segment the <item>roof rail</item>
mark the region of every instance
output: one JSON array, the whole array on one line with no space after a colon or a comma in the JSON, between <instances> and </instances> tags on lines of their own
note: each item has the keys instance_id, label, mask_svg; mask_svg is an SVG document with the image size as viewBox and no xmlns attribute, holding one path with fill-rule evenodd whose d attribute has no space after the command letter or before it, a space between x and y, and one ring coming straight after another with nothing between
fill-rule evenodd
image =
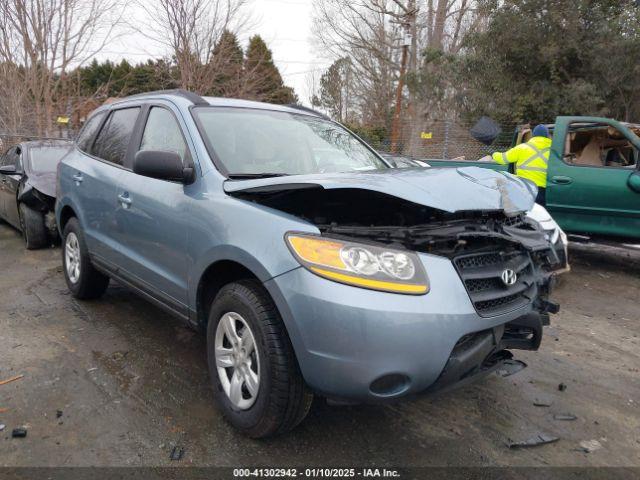
<instances>
[{"instance_id":1,"label":"roof rail","mask_svg":"<svg viewBox=\"0 0 640 480\"><path fill-rule=\"evenodd\" d=\"M288 104L284 106L291 108L307 112L318 116L326 120L331 120L331 118L325 114L308 107L302 105L296 104Z\"/></svg>"},{"instance_id":2,"label":"roof rail","mask_svg":"<svg viewBox=\"0 0 640 480\"><path fill-rule=\"evenodd\" d=\"M207 101L199 95L189 91L182 89L171 89L167 90L160 90L147 92L131 95L127 97L122 98L122 100L126 99L135 98L142 98L148 96L162 94L170 95L174 95L182 97L190 101L195 105L209 105Z\"/></svg>"}]
</instances>

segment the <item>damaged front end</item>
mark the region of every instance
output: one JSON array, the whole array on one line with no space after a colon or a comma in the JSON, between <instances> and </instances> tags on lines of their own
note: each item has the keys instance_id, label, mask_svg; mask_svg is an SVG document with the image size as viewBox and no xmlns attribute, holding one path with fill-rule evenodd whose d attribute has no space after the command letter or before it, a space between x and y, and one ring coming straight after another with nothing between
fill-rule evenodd
<instances>
[{"instance_id":1,"label":"damaged front end","mask_svg":"<svg viewBox=\"0 0 640 480\"><path fill-rule=\"evenodd\" d=\"M506 362L514 361L510 350L537 350L540 346L544 326L550 323L549 315L558 312L559 306L548 299L555 279L554 272L561 261L539 224L522 214L509 217L499 212L461 212L455 215L442 215L428 224L405 227L364 228L360 227L320 226L329 235L363 236L374 241L398 245L414 250L450 258L458 273L478 314L482 317L496 317L531 306L530 312L509 322L490 329L465 335L457 342L441 375L429 390L439 391L451 386L459 386L499 369Z\"/></svg>"},{"instance_id":2,"label":"damaged front end","mask_svg":"<svg viewBox=\"0 0 640 480\"><path fill-rule=\"evenodd\" d=\"M31 209L42 213L47 231L50 237L55 240L58 236L58 232L55 217L55 198L42 192L36 188L27 180L22 187L18 195L17 200L20 203L24 204Z\"/></svg>"},{"instance_id":3,"label":"damaged front end","mask_svg":"<svg viewBox=\"0 0 640 480\"><path fill-rule=\"evenodd\" d=\"M467 209L451 211L420 204L386 193L384 189L328 188L312 184L292 182L286 185L271 185L229 192L234 196L294 215L316 226L324 237L430 254L450 259L479 317L498 325L492 328L467 334L458 340L440 376L428 390L441 390L448 386L460 384L497 369L512 358L511 349L536 350L540 344L543 326L549 324L549 315L559 310L559 306L548 299L554 283L554 272L562 262L541 225L526 215L526 210L499 208L512 200L505 192L493 209L473 209L474 199L470 197ZM490 319L512 318L517 311L523 314L503 324ZM491 206L484 198L476 203Z\"/></svg>"}]
</instances>

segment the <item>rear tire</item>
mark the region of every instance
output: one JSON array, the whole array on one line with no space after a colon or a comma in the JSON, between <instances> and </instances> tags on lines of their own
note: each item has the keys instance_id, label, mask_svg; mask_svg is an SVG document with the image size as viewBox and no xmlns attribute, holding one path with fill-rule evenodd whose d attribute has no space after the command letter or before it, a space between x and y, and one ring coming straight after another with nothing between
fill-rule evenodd
<instances>
[{"instance_id":1,"label":"rear tire","mask_svg":"<svg viewBox=\"0 0 640 480\"><path fill-rule=\"evenodd\" d=\"M107 289L109 282L109 277L96 270L91 262L85 240L83 232L76 218L70 218L65 226L62 238L62 251L63 271L67 285L73 296L78 299L95 299L101 297Z\"/></svg>"},{"instance_id":2,"label":"rear tire","mask_svg":"<svg viewBox=\"0 0 640 480\"><path fill-rule=\"evenodd\" d=\"M243 280L225 285L217 295L212 304L207 329L207 347L209 368L216 400L223 412L224 418L242 433L253 438L261 438L288 432L296 426L306 417L314 397L304 382L289 338L281 318L273 302L260 283L254 280ZM258 384L257 393L253 396L247 382L242 383L240 397L228 393L237 369L242 372L240 376L252 373L240 363L248 358L239 353L232 359L233 342L228 342L228 335L223 346L220 340L220 331L227 331L221 322L234 322L234 332L238 326L236 345L243 346L249 336L255 342L252 359L247 362L257 373ZM216 355L216 351L230 352ZM226 381L221 375L227 374Z\"/></svg>"},{"instance_id":3,"label":"rear tire","mask_svg":"<svg viewBox=\"0 0 640 480\"><path fill-rule=\"evenodd\" d=\"M21 230L25 241L26 247L29 250L39 249L48 245L48 236L44 221L44 217L42 213L28 207L24 204L20 202L19 209Z\"/></svg>"}]
</instances>

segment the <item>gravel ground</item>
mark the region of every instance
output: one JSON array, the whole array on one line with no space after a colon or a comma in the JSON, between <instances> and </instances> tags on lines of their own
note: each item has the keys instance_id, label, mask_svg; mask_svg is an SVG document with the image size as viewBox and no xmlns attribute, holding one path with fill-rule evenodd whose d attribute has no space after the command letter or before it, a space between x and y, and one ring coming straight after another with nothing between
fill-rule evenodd
<instances>
[{"instance_id":1,"label":"gravel ground","mask_svg":"<svg viewBox=\"0 0 640 480\"><path fill-rule=\"evenodd\" d=\"M23 378L0 386L0 423L7 426L0 434L0 466L89 466L236 465L449 466L640 466L640 253L581 247L572 249L572 271L563 277L554 296L563 310L551 320L539 352L516 352L516 357L528 363L528 368L506 379L493 375L475 385L444 394L383 406L331 407L317 398L308 419L290 435L256 442L239 436L223 421L211 398L203 337L121 287L112 285L103 300L79 303L69 295L61 272L59 248L31 252L24 249L20 234L0 224L0 381L23 374ZM530 449L512 450L505 446L507 439L525 439L540 433L558 436L559 442ZM185 447L184 457L176 462L168 459L175 445ZM12 428L26 426L27 438L11 438ZM556 414L575 414L575 421L554 420ZM579 443L591 440L595 450L585 453ZM537 399L552 405L545 407L533 406Z\"/></svg>"}]
</instances>

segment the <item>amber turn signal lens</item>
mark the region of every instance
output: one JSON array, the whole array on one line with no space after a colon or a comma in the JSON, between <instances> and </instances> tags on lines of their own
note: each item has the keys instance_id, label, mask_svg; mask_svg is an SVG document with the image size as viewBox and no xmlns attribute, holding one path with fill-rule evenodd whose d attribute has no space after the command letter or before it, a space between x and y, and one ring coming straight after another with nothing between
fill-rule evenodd
<instances>
[{"instance_id":1,"label":"amber turn signal lens","mask_svg":"<svg viewBox=\"0 0 640 480\"><path fill-rule=\"evenodd\" d=\"M416 253L372 245L368 245L307 234L289 233L285 238L293 254L302 266L319 276L341 283L362 288L387 292L415 295L422 295L429 291L428 278Z\"/></svg>"}]
</instances>

